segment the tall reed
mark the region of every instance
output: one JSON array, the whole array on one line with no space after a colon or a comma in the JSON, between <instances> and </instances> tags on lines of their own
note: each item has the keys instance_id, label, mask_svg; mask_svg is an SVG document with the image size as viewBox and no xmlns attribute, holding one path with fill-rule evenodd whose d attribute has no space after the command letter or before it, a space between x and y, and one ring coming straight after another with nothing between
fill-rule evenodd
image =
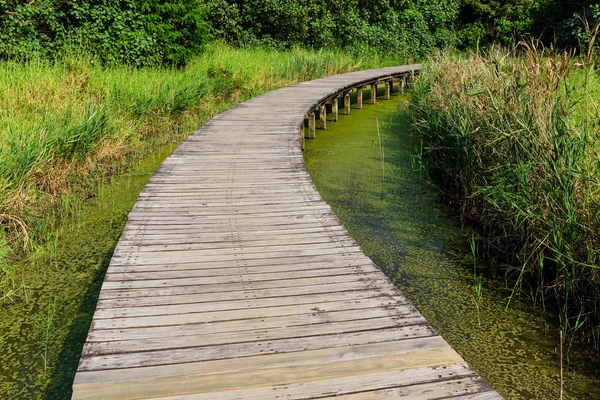
<instances>
[{"instance_id":1,"label":"tall reed","mask_svg":"<svg viewBox=\"0 0 600 400\"><path fill-rule=\"evenodd\" d=\"M423 139L421 166L429 178L437 182L451 201L457 205L462 216L481 226L480 247L500 265L504 265L507 277L514 285L509 301L515 296L527 295L535 303L558 311L562 329L572 335L577 331L598 332L600 317L600 107L600 81L591 51L584 57L576 57L571 53L544 50L534 39L521 42L520 49L511 51L495 48L483 55L471 54L466 58L439 53L424 69L415 85L412 100L414 129ZM597 334L585 336L598 348Z\"/></svg>"}]
</instances>

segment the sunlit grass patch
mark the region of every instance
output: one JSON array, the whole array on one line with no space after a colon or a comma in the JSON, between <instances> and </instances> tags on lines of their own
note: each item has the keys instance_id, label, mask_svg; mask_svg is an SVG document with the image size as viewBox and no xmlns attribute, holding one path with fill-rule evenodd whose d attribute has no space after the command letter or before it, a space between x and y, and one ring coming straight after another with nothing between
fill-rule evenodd
<instances>
[{"instance_id":1,"label":"sunlit grass patch","mask_svg":"<svg viewBox=\"0 0 600 400\"><path fill-rule=\"evenodd\" d=\"M56 61L32 60L25 63L0 62L0 105L0 223L6 237L0 244L5 265L13 265L16 260L45 242L61 219L73 213L79 200L94 195L99 184L134 165L136 161L161 145L181 141L203 122L234 104L265 92L301 81L329 75L400 63L392 58L384 60L377 56L355 56L336 50L313 51L298 49L283 51L239 49L216 43L209 46L206 51L183 68L135 68L124 66L103 67L87 54L69 55ZM16 292L0 283L0 299ZM0 272L0 282L5 282L9 276L5 267Z\"/></svg>"}]
</instances>

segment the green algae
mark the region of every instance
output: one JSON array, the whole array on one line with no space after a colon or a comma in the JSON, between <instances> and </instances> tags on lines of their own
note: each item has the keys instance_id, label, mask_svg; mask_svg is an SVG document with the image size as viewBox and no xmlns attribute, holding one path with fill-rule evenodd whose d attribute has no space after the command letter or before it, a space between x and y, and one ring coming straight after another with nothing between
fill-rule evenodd
<instances>
[{"instance_id":1,"label":"green algae","mask_svg":"<svg viewBox=\"0 0 600 400\"><path fill-rule=\"evenodd\" d=\"M28 298L12 303L3 303L0 308L0 399L70 399L72 383L96 304L101 285L114 248L127 220L127 216L142 189L154 171L171 151L171 147L165 147L154 155L145 159L131 172L115 178L112 183L97 189L97 198L85 201L74 217L65 221L46 252L28 261L24 279L28 286Z\"/></svg>"},{"instance_id":2,"label":"green algae","mask_svg":"<svg viewBox=\"0 0 600 400\"><path fill-rule=\"evenodd\" d=\"M350 117L341 115L338 123L329 123L324 131L317 130L316 139L306 143L305 159L309 171L319 191L363 249L412 302L437 330L494 389L507 399L559 399L559 374L558 335L551 317L514 300L507 310L506 302L511 290L502 279L493 278L490 269L477 264L475 272L468 237L439 203L435 189L423 182L413 168L411 159L421 144L408 133L408 116L404 98L394 97L389 101L379 101L377 105L365 104L363 110L352 110ZM599 372L580 349L572 349L569 367L565 372L565 399L600 399ZM382 196L380 153L377 136L376 121L380 124L385 157L385 182ZM480 277L482 290L481 299L475 293L475 274Z\"/></svg>"}]
</instances>

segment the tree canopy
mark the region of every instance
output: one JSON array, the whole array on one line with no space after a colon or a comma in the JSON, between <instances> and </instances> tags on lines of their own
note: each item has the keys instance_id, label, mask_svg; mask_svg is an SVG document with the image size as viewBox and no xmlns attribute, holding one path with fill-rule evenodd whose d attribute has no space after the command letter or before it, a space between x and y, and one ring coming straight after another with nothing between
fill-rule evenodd
<instances>
[{"instance_id":1,"label":"tree canopy","mask_svg":"<svg viewBox=\"0 0 600 400\"><path fill-rule=\"evenodd\" d=\"M36 55L51 57L69 49L84 50L108 63L125 63L139 66L164 64L181 66L202 49L203 44L214 37L239 46L282 48L297 46L313 48L341 47L356 52L372 51L397 54L406 58L418 58L438 47L466 47L497 42L508 44L529 33L564 47L573 47L588 39L579 16L584 15L592 22L600 19L600 4L595 0L346 0L321 1L313 0L40 0L28 2L21 0L0 0L0 59L21 59Z\"/></svg>"}]
</instances>

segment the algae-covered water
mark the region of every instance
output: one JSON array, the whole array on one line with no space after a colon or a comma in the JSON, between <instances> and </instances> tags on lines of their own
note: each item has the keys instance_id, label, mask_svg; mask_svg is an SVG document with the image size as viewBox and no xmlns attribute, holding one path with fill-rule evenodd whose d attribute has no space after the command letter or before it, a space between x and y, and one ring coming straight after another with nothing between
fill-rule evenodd
<instances>
[{"instance_id":1,"label":"algae-covered water","mask_svg":"<svg viewBox=\"0 0 600 400\"><path fill-rule=\"evenodd\" d=\"M28 297L15 303L0 304L0 399L70 399L72 383L93 314L104 275L114 248L136 198L153 172L173 149L165 148L157 154L144 160L134 171L114 179L112 183L98 189L98 198L84 202L76 217L66 221L57 233L57 237L49 242L49 248L41 253L35 260L27 262L24 280L28 287Z\"/></svg>"},{"instance_id":2,"label":"algae-covered water","mask_svg":"<svg viewBox=\"0 0 600 400\"><path fill-rule=\"evenodd\" d=\"M413 303L436 329L491 386L507 399L560 399L558 334L549 317L514 300L507 310L506 301L511 292L502 279L482 278L481 297L475 294L475 275L486 274L487 270L473 260L467 235L439 204L435 190L422 181L412 167L411 157L419 147L419 140L409 136L405 100L394 96L391 101L380 101L377 105L365 104L363 110L353 110L349 116L340 115L340 122L328 124L325 131L317 130L316 139L306 142L305 160L310 173L319 191L364 250ZM569 369L565 371L565 399L600 399L600 374L576 348L571 352ZM381 157L376 125L379 120L385 163L383 197Z\"/></svg>"}]
</instances>

